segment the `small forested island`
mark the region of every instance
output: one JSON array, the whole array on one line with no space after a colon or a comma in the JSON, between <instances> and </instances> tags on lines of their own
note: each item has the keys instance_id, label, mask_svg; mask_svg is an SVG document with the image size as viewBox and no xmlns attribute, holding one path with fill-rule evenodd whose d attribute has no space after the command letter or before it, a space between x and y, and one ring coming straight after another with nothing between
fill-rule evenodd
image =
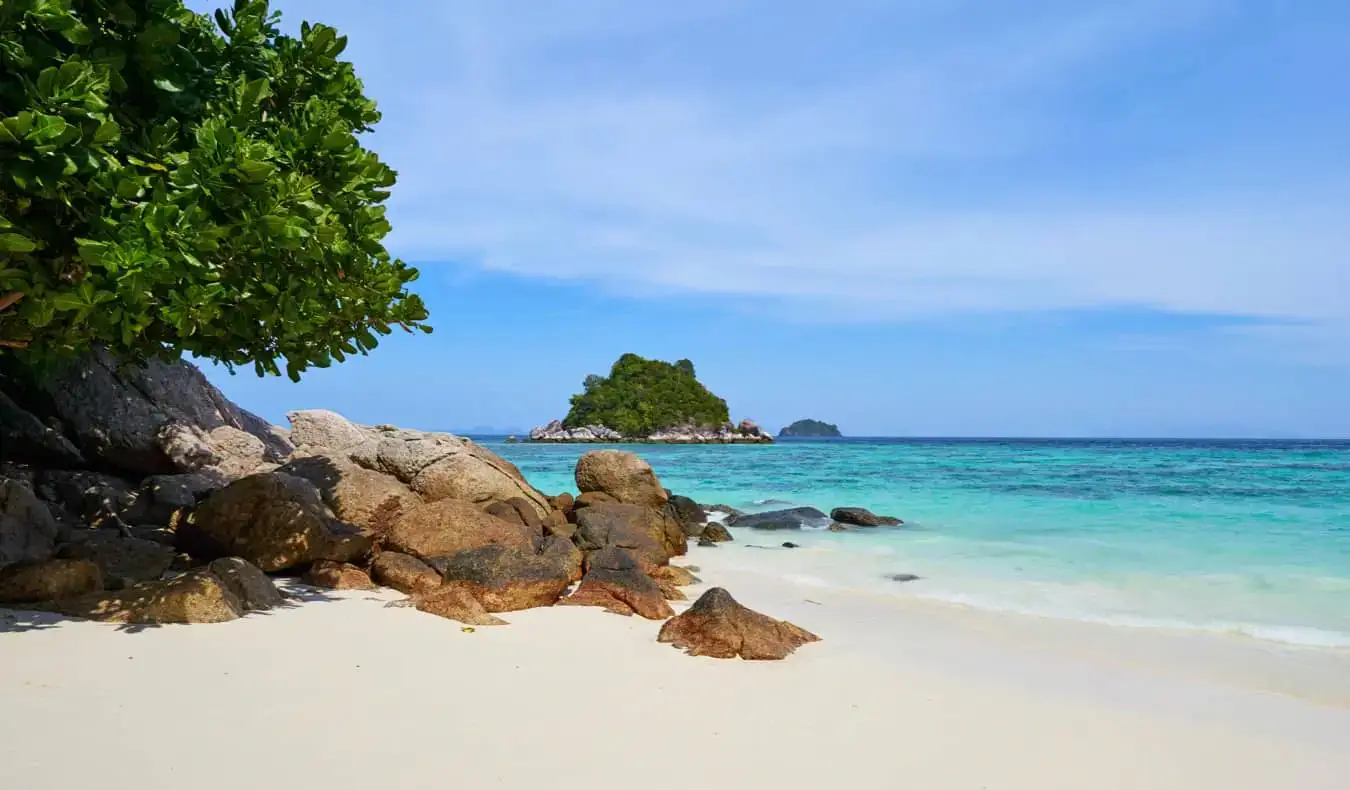
<instances>
[{"instance_id":1,"label":"small forested island","mask_svg":"<svg viewBox=\"0 0 1350 790\"><path fill-rule=\"evenodd\" d=\"M801 419L781 429L779 433L779 437L813 437L817 438L832 437L843 437L836 425L812 419Z\"/></svg>"},{"instance_id":2,"label":"small forested island","mask_svg":"<svg viewBox=\"0 0 1350 790\"><path fill-rule=\"evenodd\" d=\"M748 443L771 442L774 438L748 419L732 424L726 401L712 393L697 380L693 363L686 358L673 363L649 359L631 353L622 355L612 366L609 376L590 375L584 380L582 392L572 396L570 410L565 419L531 430L530 439L537 442L649 442L672 443Z\"/></svg>"}]
</instances>

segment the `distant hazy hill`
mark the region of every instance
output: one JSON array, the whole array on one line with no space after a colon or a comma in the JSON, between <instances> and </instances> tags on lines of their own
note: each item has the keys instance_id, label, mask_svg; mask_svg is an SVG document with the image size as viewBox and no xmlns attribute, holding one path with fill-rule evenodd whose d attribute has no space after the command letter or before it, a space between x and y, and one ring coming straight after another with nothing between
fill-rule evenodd
<instances>
[{"instance_id":1,"label":"distant hazy hill","mask_svg":"<svg viewBox=\"0 0 1350 790\"><path fill-rule=\"evenodd\" d=\"M842 435L836 425L812 419L803 419L783 428L779 433L779 437L841 437Z\"/></svg>"}]
</instances>

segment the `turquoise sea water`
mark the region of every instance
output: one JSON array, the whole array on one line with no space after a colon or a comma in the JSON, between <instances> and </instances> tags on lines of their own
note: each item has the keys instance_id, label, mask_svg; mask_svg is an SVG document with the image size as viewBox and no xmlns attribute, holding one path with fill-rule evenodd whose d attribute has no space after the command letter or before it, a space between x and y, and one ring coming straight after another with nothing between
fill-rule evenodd
<instances>
[{"instance_id":1,"label":"turquoise sea water","mask_svg":"<svg viewBox=\"0 0 1350 790\"><path fill-rule=\"evenodd\" d=\"M887 594L924 596L983 608L1128 624L1235 632L1285 643L1350 648L1350 442L943 440L848 439L821 441L786 441L770 446L644 446L633 448L650 461L667 487L705 503L724 503L750 512L806 504L822 509L855 504L905 519L906 527L841 533L733 531L738 542L774 546L789 538L802 548L775 553L773 566L797 582ZM571 469L586 446L511 444L489 439L483 442L519 465L531 482L548 493L575 489ZM885 578L892 573L917 573L922 580L901 585Z\"/></svg>"}]
</instances>

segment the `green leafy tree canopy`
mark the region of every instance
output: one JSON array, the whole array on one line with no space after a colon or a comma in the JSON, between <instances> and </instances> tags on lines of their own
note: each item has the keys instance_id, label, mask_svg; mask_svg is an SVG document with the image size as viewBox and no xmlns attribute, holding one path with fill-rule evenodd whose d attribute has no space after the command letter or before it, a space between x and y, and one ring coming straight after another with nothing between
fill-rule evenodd
<instances>
[{"instance_id":1,"label":"green leafy tree canopy","mask_svg":"<svg viewBox=\"0 0 1350 790\"><path fill-rule=\"evenodd\" d=\"M840 437L841 433L836 425L812 419L802 419L794 422L790 425L781 429L780 436L815 437Z\"/></svg>"},{"instance_id":2,"label":"green leafy tree canopy","mask_svg":"<svg viewBox=\"0 0 1350 790\"><path fill-rule=\"evenodd\" d=\"M709 392L696 378L693 364L688 360L680 360L673 364L657 360L649 360L634 354L624 354L613 366L608 377L592 375L585 378L584 391L571 397L571 409L564 422L564 427L573 428L588 425L603 425L631 437L642 437L662 429L678 426L717 427L730 422L726 401Z\"/></svg>"},{"instance_id":3,"label":"green leafy tree canopy","mask_svg":"<svg viewBox=\"0 0 1350 790\"><path fill-rule=\"evenodd\" d=\"M357 140L381 118L350 64L339 59L347 40L330 27L305 23L298 38L282 34L267 0L236 0L230 10L203 17L176 0L0 0L0 346L39 360L100 343L123 354L177 356L185 352L277 375L281 361L291 376L373 348L394 327L428 330L423 302L406 288L418 272L390 256L381 242L390 230L383 205L396 174Z\"/></svg>"}]
</instances>

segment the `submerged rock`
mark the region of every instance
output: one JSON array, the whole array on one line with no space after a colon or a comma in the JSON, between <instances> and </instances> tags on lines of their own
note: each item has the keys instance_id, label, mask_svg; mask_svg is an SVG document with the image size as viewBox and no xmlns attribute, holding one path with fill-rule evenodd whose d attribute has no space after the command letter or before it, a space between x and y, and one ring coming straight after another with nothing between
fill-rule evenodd
<instances>
[{"instance_id":1,"label":"submerged rock","mask_svg":"<svg viewBox=\"0 0 1350 790\"><path fill-rule=\"evenodd\" d=\"M706 592L686 611L667 622L660 631L657 641L685 649L689 655L722 658L740 657L752 660L772 660L783 659L801 645L820 640L817 636L793 624L772 618L742 606L724 588L712 588Z\"/></svg>"},{"instance_id":2,"label":"submerged rock","mask_svg":"<svg viewBox=\"0 0 1350 790\"><path fill-rule=\"evenodd\" d=\"M832 510L830 516L834 521L845 524L863 527L894 526L903 525L903 520L894 517L878 515L864 508L858 507L840 507Z\"/></svg>"},{"instance_id":3,"label":"submerged rock","mask_svg":"<svg viewBox=\"0 0 1350 790\"><path fill-rule=\"evenodd\" d=\"M732 527L762 530L797 530L805 528L822 528L828 525L829 517L820 510L810 507L798 507L740 516L729 522Z\"/></svg>"},{"instance_id":4,"label":"submerged rock","mask_svg":"<svg viewBox=\"0 0 1350 790\"><path fill-rule=\"evenodd\" d=\"M904 583L919 580L923 577L914 574L904 573L897 573L895 574L889 574L886 578L892 581Z\"/></svg>"}]
</instances>

